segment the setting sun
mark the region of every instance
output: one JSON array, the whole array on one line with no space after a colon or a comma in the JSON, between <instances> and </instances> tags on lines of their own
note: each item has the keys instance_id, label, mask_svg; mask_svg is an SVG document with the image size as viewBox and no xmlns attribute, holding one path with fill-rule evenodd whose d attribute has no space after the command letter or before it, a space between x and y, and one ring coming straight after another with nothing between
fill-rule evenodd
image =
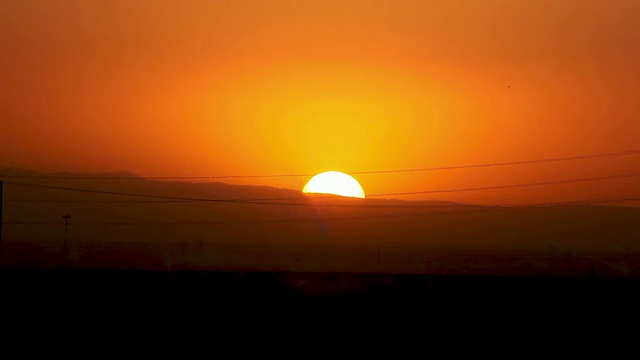
<instances>
[{"instance_id":1,"label":"setting sun","mask_svg":"<svg viewBox=\"0 0 640 360\"><path fill-rule=\"evenodd\" d=\"M359 182L349 175L341 172L333 171L327 171L314 176L305 186L303 190L304 193L315 193L332 194L349 197L365 198L364 191Z\"/></svg>"}]
</instances>

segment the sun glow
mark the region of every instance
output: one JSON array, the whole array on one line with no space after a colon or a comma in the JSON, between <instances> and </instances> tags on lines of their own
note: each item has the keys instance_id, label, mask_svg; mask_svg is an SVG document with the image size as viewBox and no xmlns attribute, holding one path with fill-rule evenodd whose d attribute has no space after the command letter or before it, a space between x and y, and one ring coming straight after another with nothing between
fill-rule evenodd
<instances>
[{"instance_id":1,"label":"sun glow","mask_svg":"<svg viewBox=\"0 0 640 360\"><path fill-rule=\"evenodd\" d=\"M310 179L303 189L303 193L312 193L333 194L341 196L350 197L365 198L364 191L359 182L349 175L341 172L333 171L327 171L319 174Z\"/></svg>"}]
</instances>

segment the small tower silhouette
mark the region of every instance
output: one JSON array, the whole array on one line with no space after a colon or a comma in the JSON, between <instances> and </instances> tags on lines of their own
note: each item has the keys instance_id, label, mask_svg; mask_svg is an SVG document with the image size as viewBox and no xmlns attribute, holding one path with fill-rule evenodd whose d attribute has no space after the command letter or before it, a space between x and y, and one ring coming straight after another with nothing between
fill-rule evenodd
<instances>
[{"instance_id":1,"label":"small tower silhouette","mask_svg":"<svg viewBox=\"0 0 640 360\"><path fill-rule=\"evenodd\" d=\"M67 214L68 215L63 215L62 217L64 221L64 235L63 250L63 254L65 261L69 260L69 252L68 235L67 237L68 231L68 222L71 217L71 216Z\"/></svg>"},{"instance_id":2,"label":"small tower silhouette","mask_svg":"<svg viewBox=\"0 0 640 360\"><path fill-rule=\"evenodd\" d=\"M590 269L589 270L587 274L587 277L591 279L595 278L596 276L595 265L593 261L591 261Z\"/></svg>"}]
</instances>

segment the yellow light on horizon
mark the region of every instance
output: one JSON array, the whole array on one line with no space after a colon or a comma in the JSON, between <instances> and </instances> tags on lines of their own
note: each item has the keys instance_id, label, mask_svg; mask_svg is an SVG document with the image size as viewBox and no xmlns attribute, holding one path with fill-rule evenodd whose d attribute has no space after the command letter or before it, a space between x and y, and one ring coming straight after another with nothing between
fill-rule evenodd
<instances>
[{"instance_id":1,"label":"yellow light on horizon","mask_svg":"<svg viewBox=\"0 0 640 360\"><path fill-rule=\"evenodd\" d=\"M303 189L303 193L312 193L331 194L348 197L365 198L365 194L363 189L359 183L351 175L336 171L328 171L316 175L310 179Z\"/></svg>"}]
</instances>

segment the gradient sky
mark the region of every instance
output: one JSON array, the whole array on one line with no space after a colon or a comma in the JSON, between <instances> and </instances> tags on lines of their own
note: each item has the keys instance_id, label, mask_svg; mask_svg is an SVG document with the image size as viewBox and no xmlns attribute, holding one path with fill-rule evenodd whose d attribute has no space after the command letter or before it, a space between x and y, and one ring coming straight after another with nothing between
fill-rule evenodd
<instances>
[{"instance_id":1,"label":"gradient sky","mask_svg":"<svg viewBox=\"0 0 640 360\"><path fill-rule=\"evenodd\" d=\"M498 162L640 149L640 1L570 0L349 1L311 0L302 1L32 0L0 0L0 166L17 166L46 171L132 171L142 176L239 175L379 170ZM368 194L499 185L628 173L640 170L640 155L593 160L465 170L358 176ZM414 197L490 203L556 201L640 194L638 178L575 185L446 194ZM301 189L308 178L271 178L242 182Z\"/></svg>"}]
</instances>

